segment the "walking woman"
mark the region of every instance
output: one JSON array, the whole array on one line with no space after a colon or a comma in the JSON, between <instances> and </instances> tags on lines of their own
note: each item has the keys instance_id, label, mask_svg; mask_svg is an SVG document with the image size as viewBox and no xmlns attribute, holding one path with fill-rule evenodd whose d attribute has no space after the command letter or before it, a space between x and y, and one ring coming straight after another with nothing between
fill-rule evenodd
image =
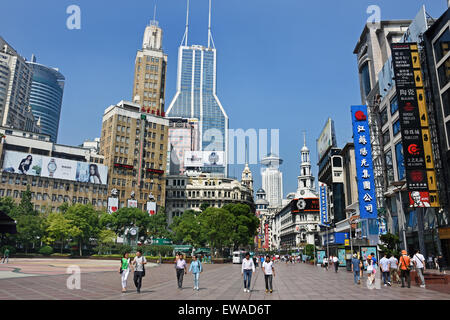
<instances>
[{"instance_id":1,"label":"walking woman","mask_svg":"<svg viewBox=\"0 0 450 320\"><path fill-rule=\"evenodd\" d=\"M192 260L189 268L189 272L192 272L193 276L194 283L194 287L193 289L198 291L199 289L199 276L200 274L203 270L201 262L198 260L196 255L195 254L192 258Z\"/></svg>"},{"instance_id":2,"label":"walking woman","mask_svg":"<svg viewBox=\"0 0 450 320\"><path fill-rule=\"evenodd\" d=\"M244 278L244 292L250 292L250 288L252 273L255 272L255 266L252 259L250 257L250 253L247 252L244 259L243 259L241 272Z\"/></svg>"},{"instance_id":3,"label":"walking woman","mask_svg":"<svg viewBox=\"0 0 450 320\"><path fill-rule=\"evenodd\" d=\"M374 263L370 254L367 258L366 263L366 269L368 277L367 280L367 286L370 290L371 289L374 287L376 268L374 267Z\"/></svg>"},{"instance_id":4,"label":"walking woman","mask_svg":"<svg viewBox=\"0 0 450 320\"><path fill-rule=\"evenodd\" d=\"M126 251L121 259L121 263L120 272L121 276L122 292L124 293L126 292L127 280L128 276L130 272L130 262L129 253L127 252Z\"/></svg>"}]
</instances>

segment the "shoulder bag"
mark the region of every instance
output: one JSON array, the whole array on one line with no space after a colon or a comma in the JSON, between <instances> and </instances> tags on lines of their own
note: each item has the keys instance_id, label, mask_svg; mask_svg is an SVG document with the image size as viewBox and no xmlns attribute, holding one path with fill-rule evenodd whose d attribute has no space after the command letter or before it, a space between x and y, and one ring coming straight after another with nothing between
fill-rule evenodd
<instances>
[{"instance_id":1,"label":"shoulder bag","mask_svg":"<svg viewBox=\"0 0 450 320\"><path fill-rule=\"evenodd\" d=\"M409 264L406 264L406 262L404 256L402 256L403 262L403 263L405 266L407 271L411 271L411 268Z\"/></svg>"}]
</instances>

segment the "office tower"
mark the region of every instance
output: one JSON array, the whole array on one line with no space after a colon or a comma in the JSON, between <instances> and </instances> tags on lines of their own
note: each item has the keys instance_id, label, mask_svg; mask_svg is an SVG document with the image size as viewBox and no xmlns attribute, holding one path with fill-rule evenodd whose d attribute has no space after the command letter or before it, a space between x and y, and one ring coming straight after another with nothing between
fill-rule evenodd
<instances>
[{"instance_id":1,"label":"office tower","mask_svg":"<svg viewBox=\"0 0 450 320\"><path fill-rule=\"evenodd\" d=\"M122 101L109 107L104 112L100 145L100 154L105 156L105 164L109 169L109 175L108 188L110 193L114 188L118 191L119 207L127 207L127 201L135 196L138 208L144 210L149 197L153 195L158 205L164 206L166 182L164 176L166 170L167 156L167 139L169 122L166 118L154 115L146 111L138 104L126 101Z\"/></svg>"},{"instance_id":2,"label":"office tower","mask_svg":"<svg viewBox=\"0 0 450 320\"><path fill-rule=\"evenodd\" d=\"M33 115L29 106L30 94L32 79L32 69L27 65L26 60L22 57L0 36L0 125L6 127L33 132L39 132L39 128L37 125L37 119L34 119Z\"/></svg>"},{"instance_id":3,"label":"office tower","mask_svg":"<svg viewBox=\"0 0 450 320\"><path fill-rule=\"evenodd\" d=\"M57 141L63 94L65 77L55 68L51 68L41 64L36 63L36 59L33 54L31 61L26 63L33 72L30 96L30 106L35 119L40 121L40 131L41 133L50 135L51 141L56 143Z\"/></svg>"},{"instance_id":4,"label":"office tower","mask_svg":"<svg viewBox=\"0 0 450 320\"><path fill-rule=\"evenodd\" d=\"M163 51L162 47L163 31L158 25L157 21L153 19L145 30L143 40L142 49L137 52L135 64L135 72L133 88L133 102L140 104L145 111L156 115L164 115L166 74L167 62L167 56Z\"/></svg>"},{"instance_id":5,"label":"office tower","mask_svg":"<svg viewBox=\"0 0 450 320\"><path fill-rule=\"evenodd\" d=\"M283 160L276 155L272 153L264 157L261 161L261 165L264 166L262 173L262 189L266 191L267 199L269 202L269 207L278 207L282 206L283 190L282 172L279 171L279 166L282 164Z\"/></svg>"},{"instance_id":6,"label":"office tower","mask_svg":"<svg viewBox=\"0 0 450 320\"><path fill-rule=\"evenodd\" d=\"M212 38L211 29L211 3L210 1L208 39L208 46L206 47L199 45L188 45L189 17L189 0L186 21L186 28L182 44L179 48L177 84L177 91L168 109L167 113L169 117L198 118L200 146L202 153L204 165L201 169L204 172L220 176L227 176L228 172L227 164L228 162L227 154L228 142L228 117L216 94L217 74L217 52Z\"/></svg>"}]
</instances>

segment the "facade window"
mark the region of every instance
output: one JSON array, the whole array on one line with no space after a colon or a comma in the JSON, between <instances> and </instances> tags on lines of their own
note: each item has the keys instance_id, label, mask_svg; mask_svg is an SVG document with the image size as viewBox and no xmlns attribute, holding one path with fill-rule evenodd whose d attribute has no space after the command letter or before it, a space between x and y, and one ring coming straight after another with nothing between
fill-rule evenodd
<instances>
[{"instance_id":1,"label":"facade window","mask_svg":"<svg viewBox=\"0 0 450 320\"><path fill-rule=\"evenodd\" d=\"M447 29L438 39L434 44L434 48L436 61L437 64L449 51L450 41L450 32L448 28Z\"/></svg>"},{"instance_id":2,"label":"facade window","mask_svg":"<svg viewBox=\"0 0 450 320\"><path fill-rule=\"evenodd\" d=\"M439 78L440 86L441 89L447 85L449 83L450 79L450 57L448 57L444 63L438 68L438 74Z\"/></svg>"},{"instance_id":3,"label":"facade window","mask_svg":"<svg viewBox=\"0 0 450 320\"><path fill-rule=\"evenodd\" d=\"M398 176L398 180L402 180L405 176L404 158L403 154L403 150L402 143L400 142L395 146L396 158L397 170Z\"/></svg>"},{"instance_id":4,"label":"facade window","mask_svg":"<svg viewBox=\"0 0 450 320\"><path fill-rule=\"evenodd\" d=\"M442 95L442 103L444 115L444 117L446 117L450 116L450 89L447 89Z\"/></svg>"},{"instance_id":5,"label":"facade window","mask_svg":"<svg viewBox=\"0 0 450 320\"><path fill-rule=\"evenodd\" d=\"M385 154L386 169L387 175L388 184L389 184L394 181L394 174L392 156L392 151L390 150L388 150Z\"/></svg>"},{"instance_id":6,"label":"facade window","mask_svg":"<svg viewBox=\"0 0 450 320\"><path fill-rule=\"evenodd\" d=\"M393 125L393 135L395 136L399 133L401 128L400 127L400 121L398 120L394 122Z\"/></svg>"},{"instance_id":7,"label":"facade window","mask_svg":"<svg viewBox=\"0 0 450 320\"><path fill-rule=\"evenodd\" d=\"M383 126L388 120L387 108L384 108L380 113L381 126Z\"/></svg>"},{"instance_id":8,"label":"facade window","mask_svg":"<svg viewBox=\"0 0 450 320\"><path fill-rule=\"evenodd\" d=\"M390 133L388 129L387 131L383 133L383 145L387 145L385 144L389 143L390 139Z\"/></svg>"},{"instance_id":9,"label":"facade window","mask_svg":"<svg viewBox=\"0 0 450 320\"><path fill-rule=\"evenodd\" d=\"M369 93L370 93L371 89L371 84L369 66L367 61L362 67L361 70L361 77L362 85L365 96L366 98Z\"/></svg>"},{"instance_id":10,"label":"facade window","mask_svg":"<svg viewBox=\"0 0 450 320\"><path fill-rule=\"evenodd\" d=\"M391 115L393 115L398 109L398 96L396 95L390 102Z\"/></svg>"}]
</instances>

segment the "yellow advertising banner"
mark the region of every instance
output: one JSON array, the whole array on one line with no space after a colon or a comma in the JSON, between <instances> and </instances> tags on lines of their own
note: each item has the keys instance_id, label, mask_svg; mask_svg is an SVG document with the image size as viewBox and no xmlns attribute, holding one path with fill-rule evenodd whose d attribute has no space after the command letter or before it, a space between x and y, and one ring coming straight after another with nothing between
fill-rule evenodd
<instances>
[{"instance_id":1,"label":"yellow advertising banner","mask_svg":"<svg viewBox=\"0 0 450 320\"><path fill-rule=\"evenodd\" d=\"M424 153L425 159L426 169L429 169L434 170L435 166L434 165L431 142L429 129L422 128L422 138L424 149Z\"/></svg>"},{"instance_id":2,"label":"yellow advertising banner","mask_svg":"<svg viewBox=\"0 0 450 320\"><path fill-rule=\"evenodd\" d=\"M418 108L419 110L421 127L427 127L429 126L427 110L426 106L424 90L422 89L417 89L417 94Z\"/></svg>"},{"instance_id":3,"label":"yellow advertising banner","mask_svg":"<svg viewBox=\"0 0 450 320\"><path fill-rule=\"evenodd\" d=\"M416 87L423 87L423 83L421 70L420 69L418 70L414 70L414 75L415 83Z\"/></svg>"},{"instance_id":4,"label":"yellow advertising banner","mask_svg":"<svg viewBox=\"0 0 450 320\"><path fill-rule=\"evenodd\" d=\"M429 194L429 202L431 207L440 207L439 199L438 194L436 191L430 191Z\"/></svg>"},{"instance_id":5,"label":"yellow advertising banner","mask_svg":"<svg viewBox=\"0 0 450 320\"><path fill-rule=\"evenodd\" d=\"M413 51L411 52L413 67L415 69L419 69L421 68L420 64L420 60L418 51Z\"/></svg>"},{"instance_id":6,"label":"yellow advertising banner","mask_svg":"<svg viewBox=\"0 0 450 320\"><path fill-rule=\"evenodd\" d=\"M345 246L349 246L350 244L350 243L349 239L345 239L344 242L345 242Z\"/></svg>"},{"instance_id":7,"label":"yellow advertising banner","mask_svg":"<svg viewBox=\"0 0 450 320\"><path fill-rule=\"evenodd\" d=\"M430 191L435 191L437 190L436 181L436 175L435 170L427 170L427 174L428 188Z\"/></svg>"}]
</instances>

